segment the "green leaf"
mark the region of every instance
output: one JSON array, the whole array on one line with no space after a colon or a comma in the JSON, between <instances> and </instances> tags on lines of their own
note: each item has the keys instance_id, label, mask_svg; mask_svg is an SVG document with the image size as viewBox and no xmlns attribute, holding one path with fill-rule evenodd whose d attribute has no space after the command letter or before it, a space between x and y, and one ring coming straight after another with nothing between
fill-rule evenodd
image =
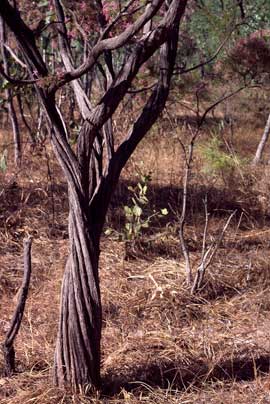
<instances>
[{"instance_id":1,"label":"green leaf","mask_svg":"<svg viewBox=\"0 0 270 404\"><path fill-rule=\"evenodd\" d=\"M51 14L47 14L45 19L45 23L48 24L54 20L54 16Z\"/></svg>"},{"instance_id":2,"label":"green leaf","mask_svg":"<svg viewBox=\"0 0 270 404\"><path fill-rule=\"evenodd\" d=\"M47 7L48 5L48 0L43 0L38 3L38 7Z\"/></svg>"},{"instance_id":3,"label":"green leaf","mask_svg":"<svg viewBox=\"0 0 270 404\"><path fill-rule=\"evenodd\" d=\"M3 79L1 85L1 89L6 90L4 89L8 89L14 87L14 84L11 83L5 79Z\"/></svg>"},{"instance_id":4,"label":"green leaf","mask_svg":"<svg viewBox=\"0 0 270 404\"><path fill-rule=\"evenodd\" d=\"M136 217L140 217L142 213L142 211L141 207L140 207L137 205L136 204L133 208L133 213Z\"/></svg>"},{"instance_id":5,"label":"green leaf","mask_svg":"<svg viewBox=\"0 0 270 404\"><path fill-rule=\"evenodd\" d=\"M142 196L139 198L139 202L142 204L147 204L149 202L147 197L143 196Z\"/></svg>"},{"instance_id":6,"label":"green leaf","mask_svg":"<svg viewBox=\"0 0 270 404\"><path fill-rule=\"evenodd\" d=\"M131 216L132 214L132 209L130 207L126 206L124 206L124 211L127 216Z\"/></svg>"},{"instance_id":7,"label":"green leaf","mask_svg":"<svg viewBox=\"0 0 270 404\"><path fill-rule=\"evenodd\" d=\"M138 235L140 233L142 225L141 227L141 224L137 224L136 226L135 224L134 231L135 235Z\"/></svg>"},{"instance_id":8,"label":"green leaf","mask_svg":"<svg viewBox=\"0 0 270 404\"><path fill-rule=\"evenodd\" d=\"M129 233L133 232L132 231L132 224L130 223L126 223L125 226L125 228L128 232Z\"/></svg>"}]
</instances>

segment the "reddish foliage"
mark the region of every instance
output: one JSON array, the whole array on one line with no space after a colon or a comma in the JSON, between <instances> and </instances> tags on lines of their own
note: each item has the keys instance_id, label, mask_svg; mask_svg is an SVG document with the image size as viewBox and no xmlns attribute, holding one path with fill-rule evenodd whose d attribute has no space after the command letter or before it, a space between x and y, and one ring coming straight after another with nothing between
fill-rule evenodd
<instances>
[{"instance_id":1,"label":"reddish foliage","mask_svg":"<svg viewBox=\"0 0 270 404\"><path fill-rule=\"evenodd\" d=\"M254 78L262 73L266 73L270 72L270 49L269 30L265 30L263 31L257 31L248 37L240 40L238 42L230 53L230 63L234 71L238 72L242 75L249 75Z\"/></svg>"}]
</instances>

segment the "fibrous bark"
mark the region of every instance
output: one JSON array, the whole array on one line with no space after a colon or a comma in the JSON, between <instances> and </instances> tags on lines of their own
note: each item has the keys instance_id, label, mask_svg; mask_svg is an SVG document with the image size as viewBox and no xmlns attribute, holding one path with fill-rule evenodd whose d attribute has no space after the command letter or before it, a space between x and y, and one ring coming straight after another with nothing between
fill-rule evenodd
<instances>
[{"instance_id":1,"label":"fibrous bark","mask_svg":"<svg viewBox=\"0 0 270 404\"><path fill-rule=\"evenodd\" d=\"M94 241L89 232L89 224L87 220L86 213L79 208L72 204L70 207L69 222L70 253L65 270L62 287L61 308L58 335L57 339L55 356L54 379L57 385L64 386L67 382L75 389L79 386L84 386L90 383L97 387L100 385L100 354L101 320L102 322L99 284L98 275L98 254L99 249L96 240ZM70 200L72 203L72 196Z\"/></svg>"}]
</instances>

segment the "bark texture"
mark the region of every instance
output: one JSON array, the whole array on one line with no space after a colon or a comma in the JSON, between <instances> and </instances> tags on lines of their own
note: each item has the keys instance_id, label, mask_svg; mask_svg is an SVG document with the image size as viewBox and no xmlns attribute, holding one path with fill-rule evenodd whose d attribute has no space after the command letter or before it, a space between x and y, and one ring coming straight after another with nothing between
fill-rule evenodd
<instances>
[{"instance_id":1,"label":"bark texture","mask_svg":"<svg viewBox=\"0 0 270 404\"><path fill-rule=\"evenodd\" d=\"M98 276L98 248L97 241L94 242L88 230L89 226L85 212L73 203L71 195L70 200L71 203L69 221L70 253L65 270L62 287L61 308L58 335L57 339L55 357L54 378L57 385L64 386L67 382L72 388L76 389L78 385L83 386L90 383L97 387L100 385L100 350L101 324L102 318L101 313L100 294Z\"/></svg>"},{"instance_id":2,"label":"bark texture","mask_svg":"<svg viewBox=\"0 0 270 404\"><path fill-rule=\"evenodd\" d=\"M100 177L100 165L98 161L101 157L94 146L99 136L95 133L92 125L85 121L80 131L77 149L78 164L77 169L78 187L69 184L69 229L70 251L66 266L62 285L60 319L55 353L54 380L57 385L62 387L71 386L73 390L90 385L96 388L100 388L100 348L102 317L98 269L100 233L97 229L97 223L104 222L105 217L101 209L102 203L93 213L91 200Z\"/></svg>"}]
</instances>

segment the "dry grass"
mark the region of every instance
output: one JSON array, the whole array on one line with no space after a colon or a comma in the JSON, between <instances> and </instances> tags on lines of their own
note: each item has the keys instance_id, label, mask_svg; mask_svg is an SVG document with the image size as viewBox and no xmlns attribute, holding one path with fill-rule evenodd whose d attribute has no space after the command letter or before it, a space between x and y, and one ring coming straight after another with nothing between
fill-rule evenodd
<instances>
[{"instance_id":1,"label":"dry grass","mask_svg":"<svg viewBox=\"0 0 270 404\"><path fill-rule=\"evenodd\" d=\"M51 373L57 324L59 297L62 274L68 250L66 223L67 205L65 190L60 171L54 162L50 161L50 177L47 168L48 159L42 152L29 162L27 168L17 175L12 165L2 179L0 214L1 265L0 274L0 339L3 340L14 307L22 273L21 255L23 235L30 233L34 235L33 254L33 276L23 324L16 342L17 372L10 380L0 375L0 404L12 404L97 403L101 404L136 403L164 404L197 403L270 403L269 382L270 350L269 334L270 322L270 269L268 260L270 235L268 227L268 199L266 173L261 169L253 173L257 180L251 190L255 195L240 190L231 195L229 191L208 184L201 174L192 180L192 195L190 221L187 229L194 265L199 259L203 225L200 199L208 186L210 207L213 217L210 228L212 234L216 234L228 210L236 203L243 209L224 241L206 280L205 287L198 296L190 296L184 284L184 267L177 241L177 224L172 213L169 218L172 226L158 229L160 235L149 241L150 236L146 235L136 255L127 260L124 243L103 237L100 270L103 305L102 372L104 390L96 395L88 396L84 390L78 395L62 391L52 386ZM179 183L182 173L175 143L162 139L162 147L155 149L149 139L139 151L137 157L144 155L145 169L153 170L153 185L151 189L151 203L163 207L166 201L173 201L179 194ZM116 211L126 188L122 184L113 203ZM122 180L134 179L134 163L130 163ZM0 372L4 364L0 355Z\"/></svg>"}]
</instances>

